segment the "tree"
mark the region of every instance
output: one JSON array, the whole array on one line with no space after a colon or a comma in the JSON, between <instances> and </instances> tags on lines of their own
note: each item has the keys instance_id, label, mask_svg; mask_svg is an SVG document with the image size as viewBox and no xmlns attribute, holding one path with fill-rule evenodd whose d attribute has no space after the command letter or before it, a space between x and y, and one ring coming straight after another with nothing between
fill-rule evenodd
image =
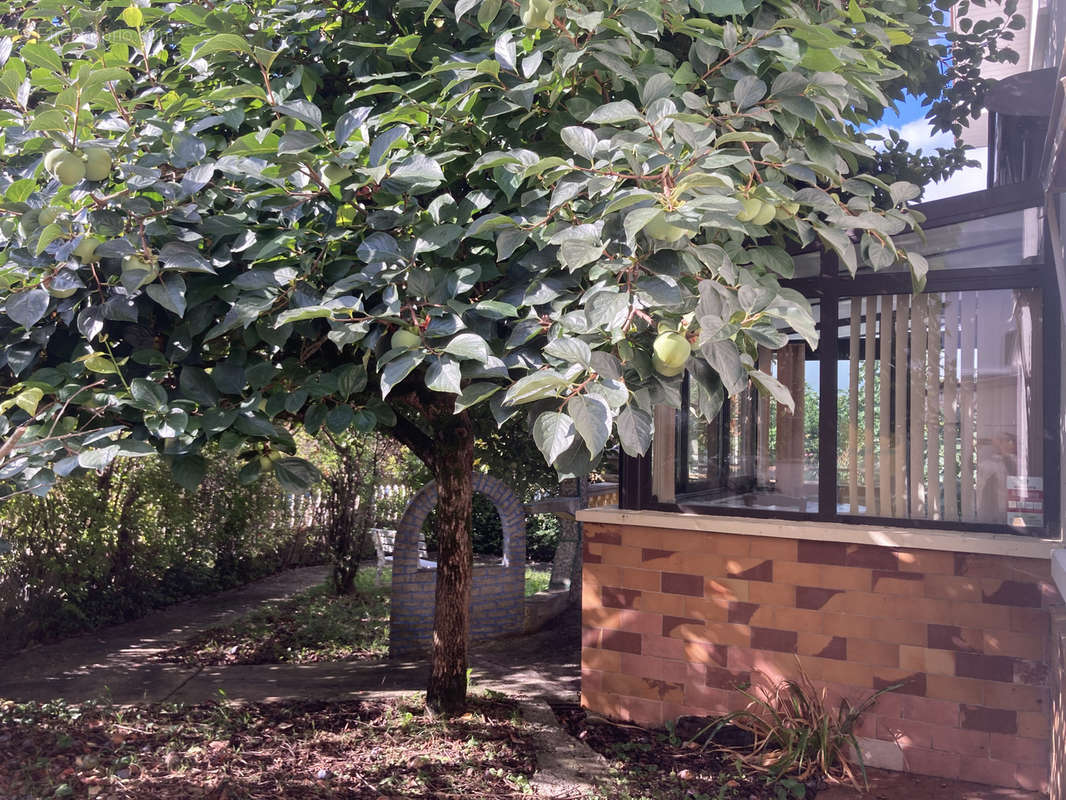
<instances>
[{"instance_id":1,"label":"tree","mask_svg":"<svg viewBox=\"0 0 1066 800\"><path fill-rule=\"evenodd\" d=\"M614 432L629 454L649 448L653 405L680 403L679 373L688 366L707 416L752 379L781 402L791 403L783 386L755 369L757 346L780 347L788 327L816 341L811 309L801 295L778 284L794 270L787 247L821 241L854 271L862 258L879 268L903 259L921 282L926 262L890 239L919 220L905 206L920 190L868 174L875 155L857 131L906 90L960 96L953 113L975 109L941 70L936 7L917 0L798 3L751 0L336 0L312 5L268 0L116 5L47 0L3 8L16 23L0 48L4 268L0 328L4 390L0 478L14 491L45 492L57 476L104 467L115 457L163 452L180 482L193 486L202 476L204 444L265 455L281 485L297 491L318 477L294 452L291 430L388 429L426 464L439 484L439 565L430 707L448 713L464 706L471 551L468 535L475 415L526 416L541 453L563 475L585 473ZM249 458L241 476L255 481L262 458Z\"/></svg>"}]
</instances>

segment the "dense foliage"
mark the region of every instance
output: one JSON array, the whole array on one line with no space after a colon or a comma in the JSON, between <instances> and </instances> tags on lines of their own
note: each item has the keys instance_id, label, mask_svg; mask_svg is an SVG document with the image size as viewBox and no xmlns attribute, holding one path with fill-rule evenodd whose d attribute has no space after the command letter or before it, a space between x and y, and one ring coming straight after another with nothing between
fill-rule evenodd
<instances>
[{"instance_id":1,"label":"dense foliage","mask_svg":"<svg viewBox=\"0 0 1066 800\"><path fill-rule=\"evenodd\" d=\"M25 644L139 616L151 608L249 581L317 553L290 522L289 500L272 480L249 487L239 486L236 469L224 458L210 458L205 479L193 493L175 484L161 458L136 461L117 461L98 475L71 477L44 498L24 496L9 499L0 510L0 535L5 551L0 557L0 630L4 630L0 651L17 649Z\"/></svg>"},{"instance_id":2,"label":"dense foliage","mask_svg":"<svg viewBox=\"0 0 1066 800\"><path fill-rule=\"evenodd\" d=\"M751 381L790 405L783 385L755 368L758 347L779 348L789 327L814 344L817 335L808 302L778 282L793 273L790 247L821 243L851 269L905 262L921 284L926 261L891 241L917 219L907 206L920 189L882 175L858 130L906 92L929 93L952 118L975 112L964 70L992 49L995 26L969 32L974 45L943 72L942 0L791 2L784 0L360 0L309 5L274 1L165 4L46 0L5 8L17 24L0 50L2 238L2 434L0 479L42 493L61 474L105 467L117 456L164 451L179 481L192 488L204 474L203 446L253 451L241 477L254 481L265 462L286 489L310 485L316 472L296 457L289 426L340 431L387 426L428 465L440 488L441 545L431 706L459 709L464 693L474 415L490 413L498 423L526 412L539 451L563 474L582 474L595 464L613 430L630 454L648 449L652 406L680 403L679 376L688 367L704 416Z\"/></svg>"}]
</instances>

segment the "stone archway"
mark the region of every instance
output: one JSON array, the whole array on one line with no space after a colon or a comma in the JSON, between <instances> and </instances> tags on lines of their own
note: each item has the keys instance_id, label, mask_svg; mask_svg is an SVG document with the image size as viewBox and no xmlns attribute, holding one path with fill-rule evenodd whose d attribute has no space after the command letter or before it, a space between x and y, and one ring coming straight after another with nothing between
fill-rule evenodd
<instances>
[{"instance_id":1,"label":"stone archway","mask_svg":"<svg viewBox=\"0 0 1066 800\"><path fill-rule=\"evenodd\" d=\"M470 606L470 641L477 641L522 632L524 623L526 531L523 506L512 490L504 483L484 473L473 473L473 491L482 494L493 503L501 520L503 532L503 557L500 564L474 566ZM435 602L436 568L421 566L419 558L419 535L426 520L437 503L437 484L431 481L421 489L410 502L397 528L393 556L390 638L390 655L397 656L423 652L431 646Z\"/></svg>"}]
</instances>

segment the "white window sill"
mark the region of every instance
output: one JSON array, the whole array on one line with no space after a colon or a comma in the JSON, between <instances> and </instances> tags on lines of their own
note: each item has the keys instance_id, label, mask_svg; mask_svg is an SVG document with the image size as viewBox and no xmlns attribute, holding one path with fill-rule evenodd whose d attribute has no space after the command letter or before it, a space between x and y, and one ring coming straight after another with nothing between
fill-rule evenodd
<instances>
[{"instance_id":1,"label":"white window sill","mask_svg":"<svg viewBox=\"0 0 1066 800\"><path fill-rule=\"evenodd\" d=\"M614 506L585 509L577 512L577 519L581 522L640 526L713 533L726 533L775 538L838 542L893 547L1046 559L1050 559L1053 550L1063 546L1062 540L1046 540L1006 534L993 534L947 530L921 530L898 527L798 521L667 512L621 510ZM1063 581L1066 586L1066 557L1063 561Z\"/></svg>"}]
</instances>

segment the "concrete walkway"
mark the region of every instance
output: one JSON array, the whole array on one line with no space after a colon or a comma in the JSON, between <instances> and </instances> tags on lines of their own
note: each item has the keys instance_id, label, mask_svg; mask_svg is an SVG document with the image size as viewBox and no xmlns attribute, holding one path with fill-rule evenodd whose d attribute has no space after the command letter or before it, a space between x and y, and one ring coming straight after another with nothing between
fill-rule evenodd
<instances>
[{"instance_id":1,"label":"concrete walkway","mask_svg":"<svg viewBox=\"0 0 1066 800\"><path fill-rule=\"evenodd\" d=\"M290 571L243 588L176 606L127 624L28 650L0 663L0 697L20 701L63 699L73 702L102 698L116 703L163 702L197 703L220 699L220 690L228 700L252 702L287 699L349 700L368 693L404 694L424 689L429 675L426 661L375 660L337 663L244 665L197 667L150 662L149 657L205 629L244 614L262 603L282 598L322 582L328 569L316 567ZM487 643L471 649L472 686L534 697L555 697L573 701L579 689L580 631L575 613L547 630L530 636Z\"/></svg>"}]
</instances>

